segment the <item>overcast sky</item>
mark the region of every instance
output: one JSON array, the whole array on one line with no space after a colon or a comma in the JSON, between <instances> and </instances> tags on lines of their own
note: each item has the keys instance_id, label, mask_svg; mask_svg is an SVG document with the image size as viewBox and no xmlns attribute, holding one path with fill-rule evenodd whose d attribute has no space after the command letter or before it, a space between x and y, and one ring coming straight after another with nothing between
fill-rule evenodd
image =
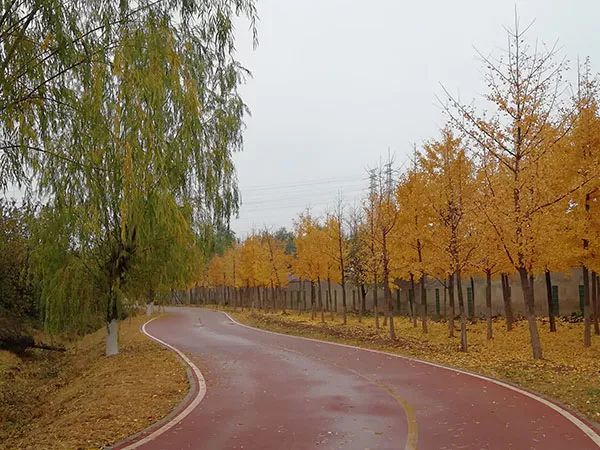
<instances>
[{"instance_id":1,"label":"overcast sky","mask_svg":"<svg viewBox=\"0 0 600 450\"><path fill-rule=\"evenodd\" d=\"M318 216L333 206L340 191L347 203L352 204L364 194L366 169L375 165L390 150L400 164L408 159L414 145L435 137L445 121L436 98L442 95L440 83L467 103L484 93L481 80L482 68L474 48L485 54L499 55L506 47L506 34L503 27L514 24L515 1L479 1L319 0L258 0L259 17L259 47L253 51L245 24L239 24L239 58L254 74L241 91L252 112L247 121L244 151L235 155L243 202L238 219L231 221L233 229L241 238L254 228L292 226L294 217L308 206ZM577 58L591 57L594 71L600 68L600 37L597 30L600 7L600 0L525 0L516 2L522 25L536 21L528 35L530 42L558 43L562 54L576 65Z\"/></svg>"}]
</instances>

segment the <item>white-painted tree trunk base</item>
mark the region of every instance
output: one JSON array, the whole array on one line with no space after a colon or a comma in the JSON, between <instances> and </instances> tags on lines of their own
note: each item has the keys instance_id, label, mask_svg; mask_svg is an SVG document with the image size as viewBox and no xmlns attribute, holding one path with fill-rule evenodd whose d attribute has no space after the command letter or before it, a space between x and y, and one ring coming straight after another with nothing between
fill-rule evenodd
<instances>
[{"instance_id":1,"label":"white-painted tree trunk base","mask_svg":"<svg viewBox=\"0 0 600 450\"><path fill-rule=\"evenodd\" d=\"M154 312L154 302L151 302L146 304L146 314L147 316L151 316Z\"/></svg>"},{"instance_id":2,"label":"white-painted tree trunk base","mask_svg":"<svg viewBox=\"0 0 600 450\"><path fill-rule=\"evenodd\" d=\"M113 319L108 323L107 327L106 348L105 352L106 356L111 356L115 355L119 353L118 338L118 319Z\"/></svg>"}]
</instances>

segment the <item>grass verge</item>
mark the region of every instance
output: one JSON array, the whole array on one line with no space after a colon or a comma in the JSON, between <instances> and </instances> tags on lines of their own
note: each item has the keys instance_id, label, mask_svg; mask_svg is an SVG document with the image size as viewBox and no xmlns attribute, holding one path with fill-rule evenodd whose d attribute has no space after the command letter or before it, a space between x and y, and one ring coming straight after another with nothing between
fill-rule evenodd
<instances>
[{"instance_id":1,"label":"grass verge","mask_svg":"<svg viewBox=\"0 0 600 450\"><path fill-rule=\"evenodd\" d=\"M512 331L507 332L502 321L494 321L494 338L487 341L485 321L469 323L468 328L469 349L467 353L459 351L459 331L454 338L447 338L447 323L430 321L428 334L422 333L420 324L415 328L408 317L394 317L397 340L391 341L387 335L387 329L376 329L374 317L365 317L360 324L356 316L348 314L348 324L344 327L340 317L321 323L319 317L314 321L310 321L310 313L293 311L286 314L261 311L234 311L226 310L241 323L277 332L308 337L386 351L459 368L500 379L557 400L569 408L576 411L596 423L600 420L600 336L593 336L591 348L584 348L582 344L583 324L559 322L557 333L549 333L547 324L541 319L539 325L545 359L537 361L532 360L526 321L518 321Z\"/></svg>"},{"instance_id":2,"label":"grass verge","mask_svg":"<svg viewBox=\"0 0 600 450\"><path fill-rule=\"evenodd\" d=\"M148 318L140 316L125 320L120 325L120 354L108 358L104 356L105 329L102 329L68 345L65 353L44 352L40 350L33 350L23 357L17 357L7 352L0 352L0 449L81 449L100 448L120 440L145 428L168 414L186 396L188 385L185 369L173 352L162 347L141 333L140 327Z\"/></svg>"}]
</instances>

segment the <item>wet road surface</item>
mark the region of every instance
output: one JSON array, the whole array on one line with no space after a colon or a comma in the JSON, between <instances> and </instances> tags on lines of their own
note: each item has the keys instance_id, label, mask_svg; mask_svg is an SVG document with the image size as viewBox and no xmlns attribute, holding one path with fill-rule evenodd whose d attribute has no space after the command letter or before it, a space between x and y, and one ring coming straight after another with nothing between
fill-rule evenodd
<instances>
[{"instance_id":1,"label":"wet road surface","mask_svg":"<svg viewBox=\"0 0 600 450\"><path fill-rule=\"evenodd\" d=\"M241 326L231 321L224 313L195 308L172 308L170 314L148 323L147 332L184 352L200 369L206 381L206 393L202 401L188 416L164 433L139 447L146 450L195 449L297 450L312 449L509 449L580 450L600 448L582 429L550 407L520 393L486 380L455 371L377 353L269 333Z\"/></svg>"}]
</instances>

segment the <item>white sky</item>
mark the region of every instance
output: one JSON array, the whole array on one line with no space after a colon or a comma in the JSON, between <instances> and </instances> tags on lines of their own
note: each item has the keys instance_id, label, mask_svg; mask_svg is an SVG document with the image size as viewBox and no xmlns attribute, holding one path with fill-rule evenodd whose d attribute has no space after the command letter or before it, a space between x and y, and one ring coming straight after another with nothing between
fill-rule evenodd
<instances>
[{"instance_id":1,"label":"white sky","mask_svg":"<svg viewBox=\"0 0 600 450\"><path fill-rule=\"evenodd\" d=\"M515 3L523 26L536 19L528 40L552 44L558 39L560 50L575 66L577 58L591 57L594 71L600 67L600 38L597 30L600 7L599 0L446 1L352 0L258 0L260 46L253 52L245 24L239 24L239 57L254 75L241 91L252 112L245 135L245 150L235 156L243 202L238 219L231 221L233 229L241 238L254 228L292 226L293 218L308 206L317 216L334 206L339 192L350 205L364 193L366 169L374 165L391 150L399 164L407 160L413 145L434 137L445 122L435 96L442 96L441 83L468 103L484 92L481 80L482 68L473 47L485 54L501 55L507 41L503 26L513 26Z\"/></svg>"}]
</instances>

